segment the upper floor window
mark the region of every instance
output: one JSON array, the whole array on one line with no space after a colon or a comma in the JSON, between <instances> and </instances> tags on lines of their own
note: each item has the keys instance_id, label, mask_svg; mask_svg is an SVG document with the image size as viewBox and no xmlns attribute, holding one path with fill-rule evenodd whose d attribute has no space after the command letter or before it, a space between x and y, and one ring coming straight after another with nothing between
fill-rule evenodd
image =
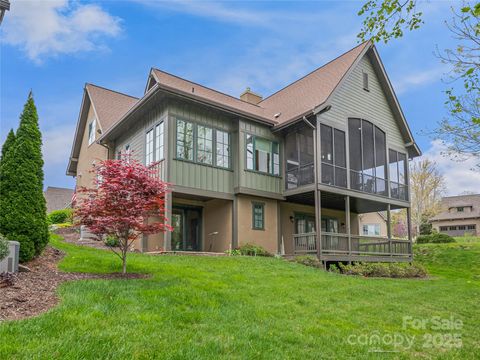
<instances>
[{"instance_id":1,"label":"upper floor window","mask_svg":"<svg viewBox=\"0 0 480 360\"><path fill-rule=\"evenodd\" d=\"M391 197L403 200L408 200L408 193L407 188L408 184L407 177L407 159L406 154L389 149L389 164L390 186Z\"/></svg>"},{"instance_id":2,"label":"upper floor window","mask_svg":"<svg viewBox=\"0 0 480 360\"><path fill-rule=\"evenodd\" d=\"M333 129L332 127L322 124L320 128L321 132L321 182L329 185L333 185L341 187L347 187L346 155L345 144L345 132L337 129Z\"/></svg>"},{"instance_id":3,"label":"upper floor window","mask_svg":"<svg viewBox=\"0 0 480 360\"><path fill-rule=\"evenodd\" d=\"M457 207L457 212L464 212L464 207Z\"/></svg>"},{"instance_id":4,"label":"upper floor window","mask_svg":"<svg viewBox=\"0 0 480 360\"><path fill-rule=\"evenodd\" d=\"M285 149L286 189L292 189L304 185L314 183L314 155L313 130L304 123L303 125L296 127L289 133L285 136Z\"/></svg>"},{"instance_id":5,"label":"upper floor window","mask_svg":"<svg viewBox=\"0 0 480 360\"><path fill-rule=\"evenodd\" d=\"M350 170L351 188L358 190L386 196L387 192L386 147L386 142L385 133L370 122L365 120L353 118L349 120L349 142Z\"/></svg>"},{"instance_id":6,"label":"upper floor window","mask_svg":"<svg viewBox=\"0 0 480 360\"><path fill-rule=\"evenodd\" d=\"M246 140L247 162L247 169L276 175L280 175L280 170L279 147L278 143L248 134L247 133Z\"/></svg>"},{"instance_id":7,"label":"upper floor window","mask_svg":"<svg viewBox=\"0 0 480 360\"><path fill-rule=\"evenodd\" d=\"M154 130L152 129L146 132L146 158L145 163L147 166L153 163L154 161Z\"/></svg>"},{"instance_id":8,"label":"upper floor window","mask_svg":"<svg viewBox=\"0 0 480 360\"><path fill-rule=\"evenodd\" d=\"M228 132L220 130L215 130L204 125L198 125L179 119L177 122L176 145L176 158L185 160L194 161L202 164L213 165L224 168L230 168L231 159L230 136Z\"/></svg>"},{"instance_id":9,"label":"upper floor window","mask_svg":"<svg viewBox=\"0 0 480 360\"><path fill-rule=\"evenodd\" d=\"M213 129L203 126L199 125L197 127L197 161L201 163L212 165L213 163Z\"/></svg>"},{"instance_id":10,"label":"upper floor window","mask_svg":"<svg viewBox=\"0 0 480 360\"><path fill-rule=\"evenodd\" d=\"M176 150L176 156L179 158L188 160L193 161L194 159L193 155L194 141L194 127L192 123L181 120L177 120L177 127Z\"/></svg>"},{"instance_id":11,"label":"upper floor window","mask_svg":"<svg viewBox=\"0 0 480 360\"><path fill-rule=\"evenodd\" d=\"M220 130L216 130L216 166L227 168L231 167L230 166L230 137L228 133Z\"/></svg>"},{"instance_id":12,"label":"upper floor window","mask_svg":"<svg viewBox=\"0 0 480 360\"><path fill-rule=\"evenodd\" d=\"M363 89L367 91L369 91L369 80L368 73L364 72L362 73L363 77Z\"/></svg>"},{"instance_id":13,"label":"upper floor window","mask_svg":"<svg viewBox=\"0 0 480 360\"><path fill-rule=\"evenodd\" d=\"M88 145L90 145L95 141L96 123L95 119L91 121L88 126Z\"/></svg>"},{"instance_id":14,"label":"upper floor window","mask_svg":"<svg viewBox=\"0 0 480 360\"><path fill-rule=\"evenodd\" d=\"M163 159L164 159L164 122L161 122L155 126L155 161L159 161Z\"/></svg>"}]
</instances>

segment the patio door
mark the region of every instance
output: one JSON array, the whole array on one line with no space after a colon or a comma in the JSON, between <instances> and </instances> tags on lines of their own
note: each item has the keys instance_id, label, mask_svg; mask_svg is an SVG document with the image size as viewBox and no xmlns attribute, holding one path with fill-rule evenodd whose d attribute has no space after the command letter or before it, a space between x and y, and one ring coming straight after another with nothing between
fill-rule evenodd
<instances>
[{"instance_id":1,"label":"patio door","mask_svg":"<svg viewBox=\"0 0 480 360\"><path fill-rule=\"evenodd\" d=\"M301 234L315 232L315 220L314 216L310 215L302 214L295 214L295 233L297 234Z\"/></svg>"},{"instance_id":2,"label":"patio door","mask_svg":"<svg viewBox=\"0 0 480 360\"><path fill-rule=\"evenodd\" d=\"M197 208L177 207L172 208L172 222L173 230L171 238L171 249L174 251L197 251L201 250L201 209Z\"/></svg>"},{"instance_id":3,"label":"patio door","mask_svg":"<svg viewBox=\"0 0 480 360\"><path fill-rule=\"evenodd\" d=\"M338 233L338 219L334 218L324 217L322 217L321 231L323 232L334 233Z\"/></svg>"}]
</instances>

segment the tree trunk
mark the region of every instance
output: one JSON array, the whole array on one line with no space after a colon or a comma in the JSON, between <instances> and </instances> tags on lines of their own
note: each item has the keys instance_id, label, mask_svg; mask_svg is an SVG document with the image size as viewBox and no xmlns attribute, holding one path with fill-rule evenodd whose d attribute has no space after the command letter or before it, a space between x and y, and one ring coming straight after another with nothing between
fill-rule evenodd
<instances>
[{"instance_id":1,"label":"tree trunk","mask_svg":"<svg viewBox=\"0 0 480 360\"><path fill-rule=\"evenodd\" d=\"M125 274L127 273L127 267L126 269L127 261L128 243L128 238L124 239L122 239L122 273Z\"/></svg>"}]
</instances>

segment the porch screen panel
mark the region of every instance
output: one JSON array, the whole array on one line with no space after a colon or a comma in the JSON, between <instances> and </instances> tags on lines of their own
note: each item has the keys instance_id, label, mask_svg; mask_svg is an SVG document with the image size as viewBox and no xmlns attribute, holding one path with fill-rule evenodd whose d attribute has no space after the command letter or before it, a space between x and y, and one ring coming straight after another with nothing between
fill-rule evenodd
<instances>
[{"instance_id":1,"label":"porch screen panel","mask_svg":"<svg viewBox=\"0 0 480 360\"><path fill-rule=\"evenodd\" d=\"M347 187L347 180L346 157L346 151L345 132L334 128L334 150L335 172L335 185L342 187Z\"/></svg>"},{"instance_id":2,"label":"porch screen panel","mask_svg":"<svg viewBox=\"0 0 480 360\"><path fill-rule=\"evenodd\" d=\"M349 138L349 154L351 175L350 180L350 185L352 189L358 190L362 190L363 186L362 167L362 152L361 129L361 119L350 119L348 124Z\"/></svg>"},{"instance_id":3,"label":"porch screen panel","mask_svg":"<svg viewBox=\"0 0 480 360\"><path fill-rule=\"evenodd\" d=\"M376 189L376 193L380 195L386 196L388 195L387 188L387 183L386 154L386 140L385 133L381 130L379 128L375 128L375 163Z\"/></svg>"},{"instance_id":4,"label":"porch screen panel","mask_svg":"<svg viewBox=\"0 0 480 360\"><path fill-rule=\"evenodd\" d=\"M314 155L313 134L313 130L309 127L305 125L294 127L291 132L286 135L285 140L286 185L286 189L292 189L304 185L314 183Z\"/></svg>"},{"instance_id":5,"label":"porch screen panel","mask_svg":"<svg viewBox=\"0 0 480 360\"><path fill-rule=\"evenodd\" d=\"M321 159L322 163L321 174L321 179L322 183L330 185L334 185L334 179L333 156L333 143L332 128L328 126L321 124Z\"/></svg>"},{"instance_id":6,"label":"porch screen panel","mask_svg":"<svg viewBox=\"0 0 480 360\"><path fill-rule=\"evenodd\" d=\"M407 159L406 154L398 152L394 150L390 149L389 152L389 165L390 187L391 197L396 198L402 200L408 200L408 189L407 166Z\"/></svg>"},{"instance_id":7,"label":"porch screen panel","mask_svg":"<svg viewBox=\"0 0 480 360\"><path fill-rule=\"evenodd\" d=\"M345 138L345 133L342 131L323 124L322 124L320 129L321 131L321 180L324 184L342 187L347 187L346 170Z\"/></svg>"},{"instance_id":8,"label":"porch screen panel","mask_svg":"<svg viewBox=\"0 0 480 360\"><path fill-rule=\"evenodd\" d=\"M350 160L351 188L353 189L385 196L387 195L386 177L386 141L384 132L370 122L362 119L354 119L349 119L349 148Z\"/></svg>"},{"instance_id":9,"label":"porch screen panel","mask_svg":"<svg viewBox=\"0 0 480 360\"><path fill-rule=\"evenodd\" d=\"M297 146L297 132L292 132L286 135L285 142L285 151L286 173L286 188L291 189L296 188L299 184L299 168L300 164L299 155L299 150Z\"/></svg>"}]
</instances>

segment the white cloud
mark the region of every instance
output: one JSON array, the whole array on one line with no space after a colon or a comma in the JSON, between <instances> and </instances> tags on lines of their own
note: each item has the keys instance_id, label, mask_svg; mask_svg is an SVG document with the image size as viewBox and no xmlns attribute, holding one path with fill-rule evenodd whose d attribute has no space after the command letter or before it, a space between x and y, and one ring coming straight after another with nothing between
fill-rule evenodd
<instances>
[{"instance_id":1,"label":"white cloud","mask_svg":"<svg viewBox=\"0 0 480 360\"><path fill-rule=\"evenodd\" d=\"M431 146L424 154L421 158L427 158L435 162L445 179L446 191L448 195L457 195L466 191L471 192L480 193L480 171L475 171L473 170L479 162L479 160L472 157L464 159L463 161L456 161L450 156L444 156L447 150L446 146L440 140L435 140L431 142Z\"/></svg>"},{"instance_id":2,"label":"white cloud","mask_svg":"<svg viewBox=\"0 0 480 360\"><path fill-rule=\"evenodd\" d=\"M405 74L398 78L391 81L397 94L400 94L412 89L413 88L423 87L436 82L440 82L442 78L448 71L445 66L440 66L430 69L426 69L412 72L405 75Z\"/></svg>"},{"instance_id":3,"label":"white cloud","mask_svg":"<svg viewBox=\"0 0 480 360\"><path fill-rule=\"evenodd\" d=\"M58 126L42 132L43 145L42 150L45 166L49 168L53 168L63 164L66 170L66 163L69 158L73 139L73 135L75 132L75 124L68 124L66 125Z\"/></svg>"},{"instance_id":4,"label":"white cloud","mask_svg":"<svg viewBox=\"0 0 480 360\"><path fill-rule=\"evenodd\" d=\"M33 1L20 0L12 2L10 11L5 18L4 29L2 35L4 43L21 47L30 59L38 63L47 57L98 49L102 47L100 39L103 35L114 37L121 32L120 19L109 14L97 5L91 4L84 5L65 0Z\"/></svg>"}]
</instances>

